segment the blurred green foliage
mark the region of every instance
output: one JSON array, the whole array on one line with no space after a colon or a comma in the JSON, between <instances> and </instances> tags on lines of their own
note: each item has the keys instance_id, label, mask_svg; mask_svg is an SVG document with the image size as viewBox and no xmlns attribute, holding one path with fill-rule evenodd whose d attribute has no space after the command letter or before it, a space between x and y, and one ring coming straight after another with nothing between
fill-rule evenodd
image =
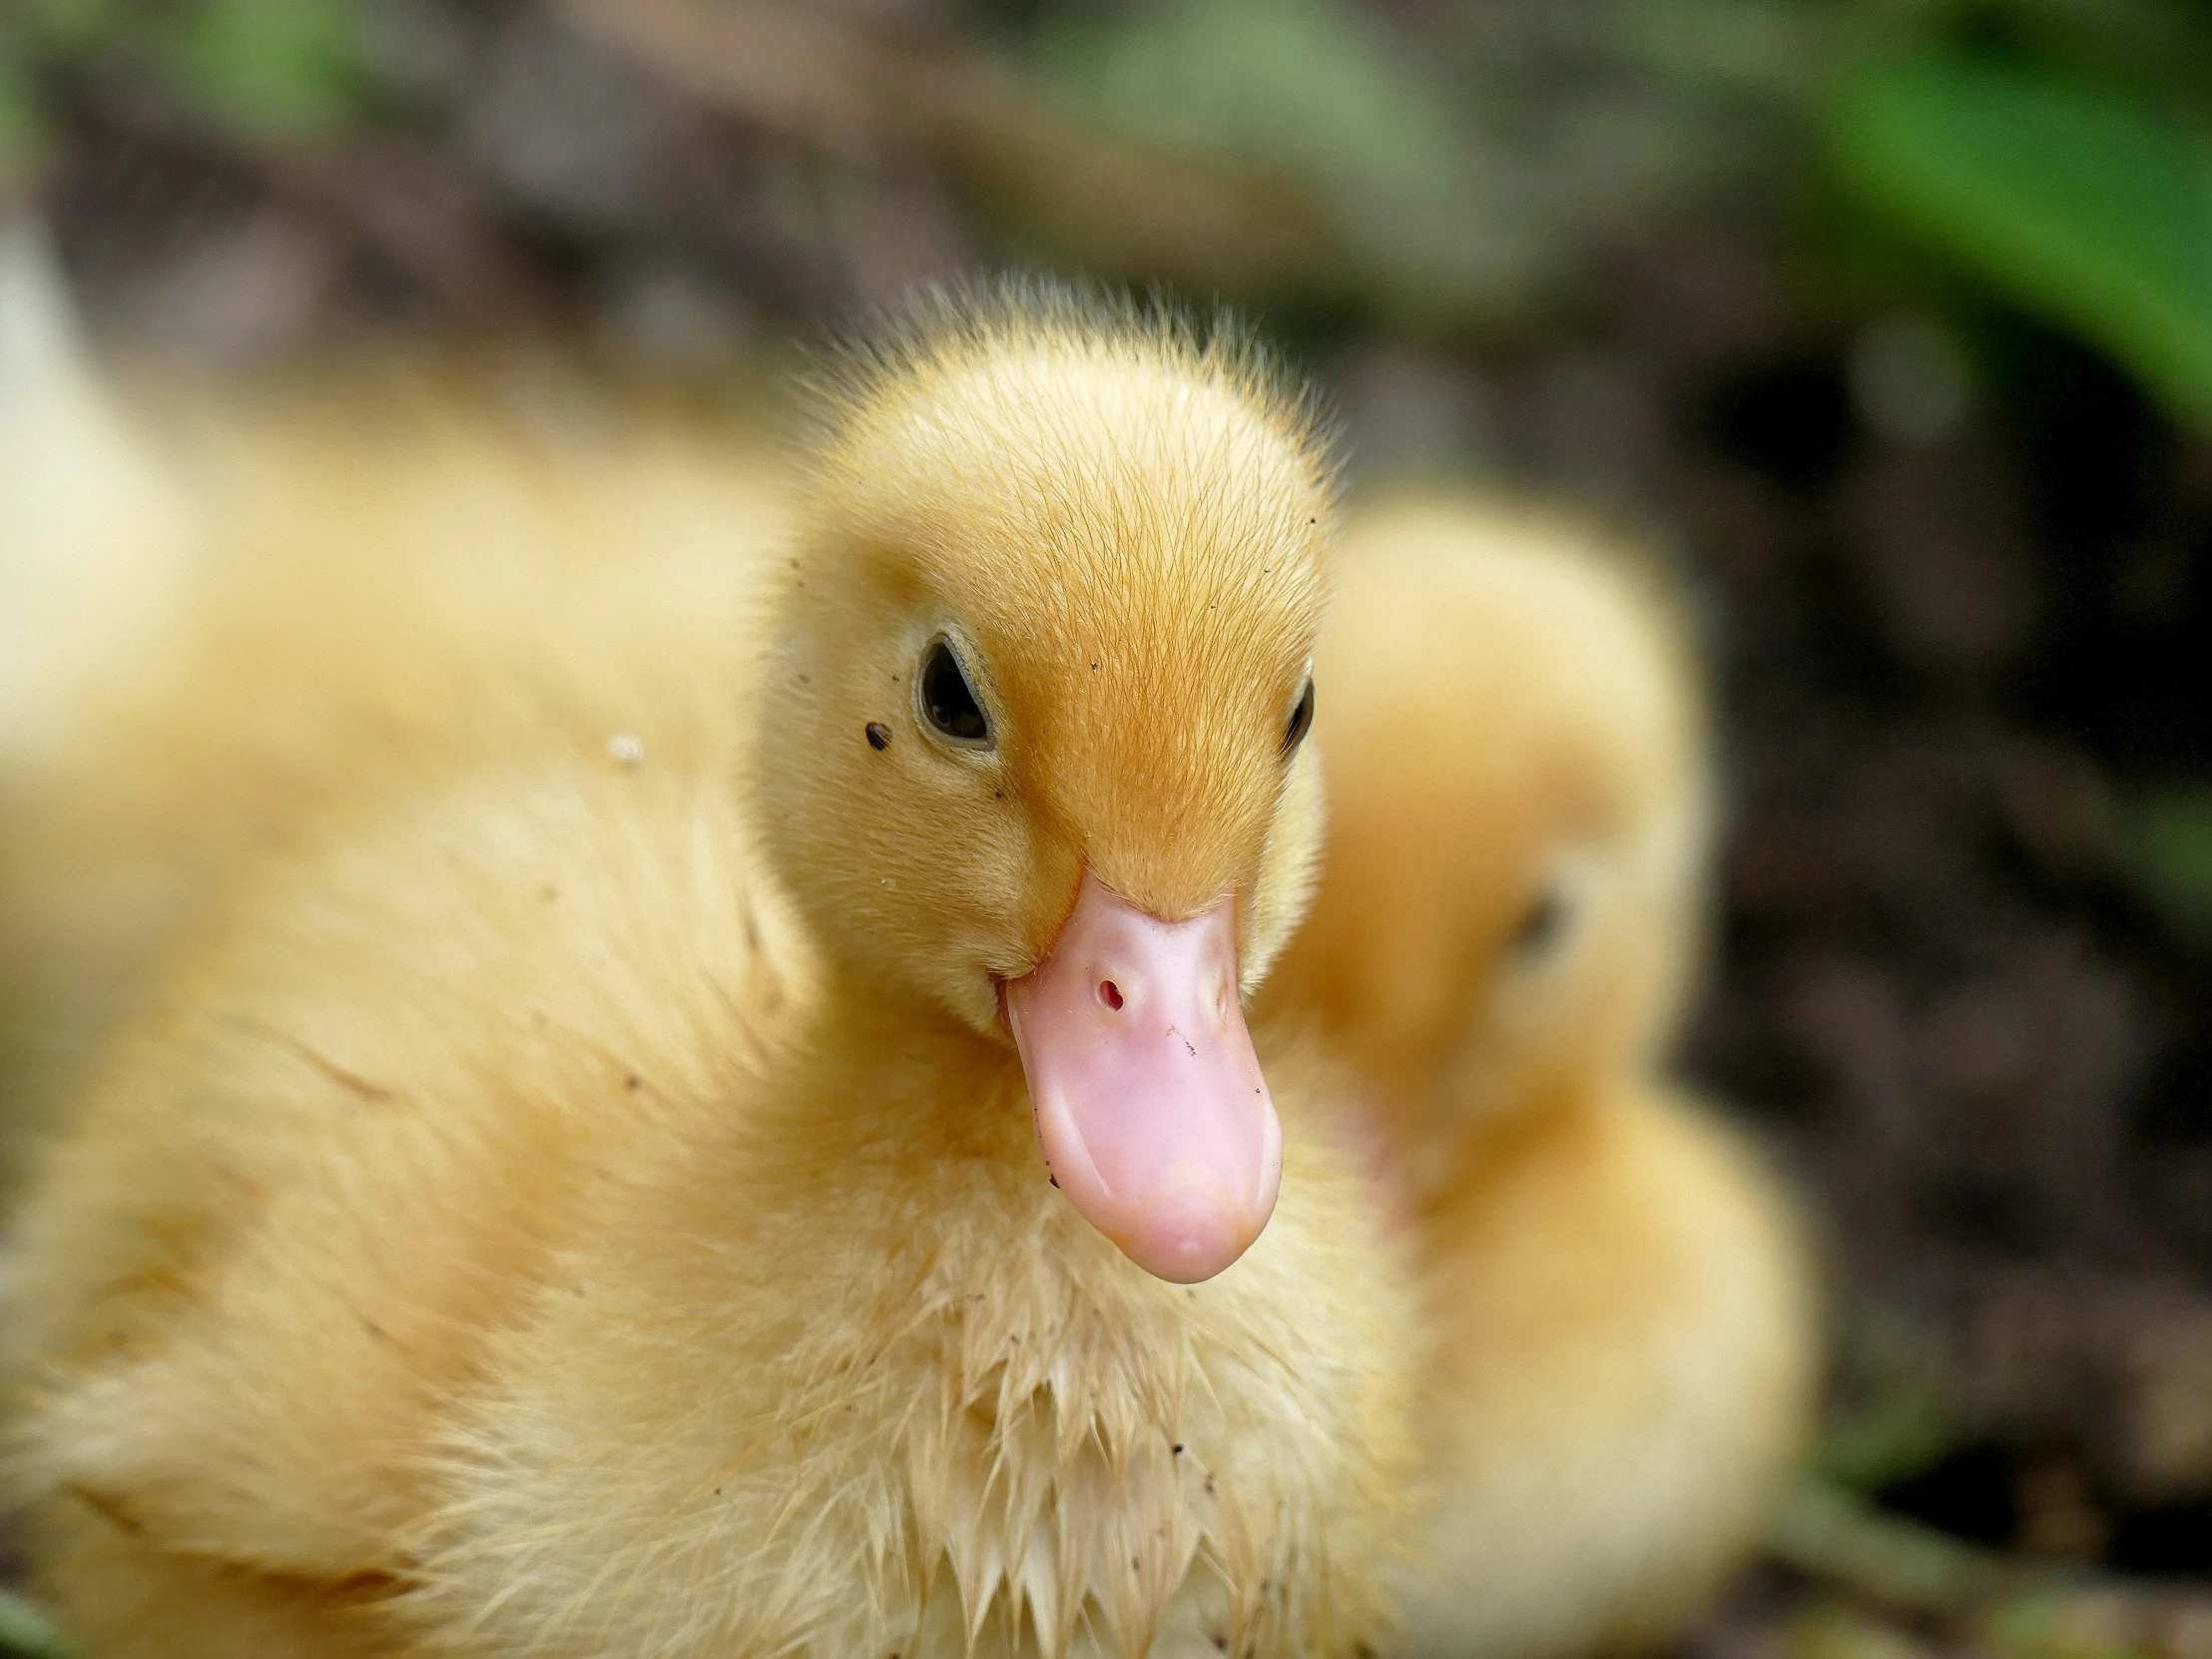
<instances>
[{"instance_id":1,"label":"blurred green foliage","mask_svg":"<svg viewBox=\"0 0 2212 1659\"><path fill-rule=\"evenodd\" d=\"M1977 62L1954 55L1886 64L1853 78L1836 102L1830 121L1830 148L1840 177L1863 203L2011 302L2105 349L2181 417L2212 425L2212 152L2177 112L2047 70Z\"/></svg>"},{"instance_id":2,"label":"blurred green foliage","mask_svg":"<svg viewBox=\"0 0 2212 1659\"><path fill-rule=\"evenodd\" d=\"M342 129L360 110L362 85L358 72L358 21L350 7L327 0L204 0L184 13L164 55L177 84L205 115L255 135L301 139L327 136Z\"/></svg>"},{"instance_id":3,"label":"blurred green foliage","mask_svg":"<svg viewBox=\"0 0 2212 1659\"><path fill-rule=\"evenodd\" d=\"M1959 1430L1933 1389L1900 1388L1827 1425L1812 1461L1815 1475L1848 1492L1865 1495L1924 1470L1957 1445Z\"/></svg>"},{"instance_id":4,"label":"blurred green foliage","mask_svg":"<svg viewBox=\"0 0 2212 1659\"><path fill-rule=\"evenodd\" d=\"M159 4L149 0L20 0L0 16L0 168L16 165L38 148L45 118L38 96L41 81L58 74L97 68L134 92L235 137L304 142L335 137L366 114L366 82L359 68L360 15L348 0L197 0L184 4Z\"/></svg>"},{"instance_id":5,"label":"blurred green foliage","mask_svg":"<svg viewBox=\"0 0 2212 1659\"><path fill-rule=\"evenodd\" d=\"M2017 333L1981 326L1991 314L2018 313L2100 350L2182 425L2212 432L2212 8L2182 0L1902 0L1867 6L1819 128L1848 243L1856 231L1892 285L1964 324L1959 335L1990 350ZM2156 792L2122 803L2113 866L2179 937L2212 947L2212 788Z\"/></svg>"},{"instance_id":6,"label":"blurred green foliage","mask_svg":"<svg viewBox=\"0 0 2212 1659\"><path fill-rule=\"evenodd\" d=\"M1021 9L1032 21L996 37L1032 90L1071 119L1281 180L1321 206L1345 251L1340 299L1416 330L1498 321L1561 299L1578 259L1638 211L1696 194L1771 215L1782 207L1772 188L1824 152L1851 210L1906 255L1905 285L1982 295L2074 333L2114 356L2182 417L2212 423L2212 165L2196 123L2212 113L2212 10L2186 0L1611 0L1469 9L1398 22L1354 0L1132 0L1125 4ZM243 141L326 141L383 114L366 48L367 0L18 0L0 11L0 168L37 152L41 88L84 70ZM1756 200L1739 189L1748 167L1768 170Z\"/></svg>"},{"instance_id":7,"label":"blurred green foliage","mask_svg":"<svg viewBox=\"0 0 2212 1659\"><path fill-rule=\"evenodd\" d=\"M51 1619L32 1603L11 1591L0 1590L0 1653L22 1659L73 1659L75 1649L65 1641Z\"/></svg>"},{"instance_id":8,"label":"blurred green foliage","mask_svg":"<svg viewBox=\"0 0 2212 1659\"><path fill-rule=\"evenodd\" d=\"M1103 130L1218 157L1238 167L1283 176L1322 202L1359 266L1358 282L1389 309L1418 308L1426 296L1491 288L1507 254L1485 223L1466 136L1445 100L1391 32L1354 8L1324 0L1194 0L1186 5L1138 10L1124 15L1070 14L1049 19L1032 44L1029 70L1052 105Z\"/></svg>"},{"instance_id":9,"label":"blurred green foliage","mask_svg":"<svg viewBox=\"0 0 2212 1659\"><path fill-rule=\"evenodd\" d=\"M0 46L0 188L5 188L11 173L26 165L38 144L38 121L31 88L21 65Z\"/></svg>"},{"instance_id":10,"label":"blurred green foliage","mask_svg":"<svg viewBox=\"0 0 2212 1659\"><path fill-rule=\"evenodd\" d=\"M2121 867L2140 893L2185 937L2202 946L2212 947L2212 786L2197 785L2143 793L2121 803Z\"/></svg>"},{"instance_id":11,"label":"blurred green foliage","mask_svg":"<svg viewBox=\"0 0 2212 1659\"><path fill-rule=\"evenodd\" d=\"M1893 1625L1838 1604L1817 1605L1790 1626L1784 1647L1788 1659L1925 1659L1930 1649Z\"/></svg>"},{"instance_id":12,"label":"blurred green foliage","mask_svg":"<svg viewBox=\"0 0 2212 1659\"><path fill-rule=\"evenodd\" d=\"M1853 1586L1864 1599L1898 1612L1927 1615L1958 1614L2035 1585L2044 1572L1923 1523L1884 1509L1869 1499L1815 1478L1800 1481L1781 1496L1768 1515L1764 1541L1774 1557L1814 1576ZM1851 1647L1823 1642L1799 1655L1799 1659L1852 1659ZM1840 1629L1826 1633L1842 1637L1850 1632Z\"/></svg>"}]
</instances>

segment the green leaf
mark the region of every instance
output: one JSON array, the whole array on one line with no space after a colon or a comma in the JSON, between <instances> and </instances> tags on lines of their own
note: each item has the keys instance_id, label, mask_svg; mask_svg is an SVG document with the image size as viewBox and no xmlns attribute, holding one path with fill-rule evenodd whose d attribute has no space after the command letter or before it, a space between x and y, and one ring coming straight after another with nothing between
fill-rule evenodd
<instances>
[{"instance_id":1,"label":"green leaf","mask_svg":"<svg viewBox=\"0 0 2212 1659\"><path fill-rule=\"evenodd\" d=\"M1849 83L1832 111L1828 137L1836 173L1867 207L1969 272L2012 302L2094 342L2128 367L2182 416L2212 426L2212 160L2198 134L2156 109L2033 71L1944 58L1895 63L1866 73Z\"/></svg>"},{"instance_id":2,"label":"green leaf","mask_svg":"<svg viewBox=\"0 0 2212 1659\"><path fill-rule=\"evenodd\" d=\"M321 137L344 125L353 113L358 90L356 18L344 0L204 0L186 15L171 62L189 95L212 117L254 136L293 139Z\"/></svg>"},{"instance_id":3,"label":"green leaf","mask_svg":"<svg viewBox=\"0 0 2212 1659\"><path fill-rule=\"evenodd\" d=\"M17 177L29 171L29 159L37 149L40 127L35 100L23 68L10 49L10 42L5 34L0 34L0 193Z\"/></svg>"},{"instance_id":4,"label":"green leaf","mask_svg":"<svg viewBox=\"0 0 2212 1659\"><path fill-rule=\"evenodd\" d=\"M1783 1652L1791 1659L1930 1659L1934 1648L1910 1636L1896 1626L1834 1604L1822 1604L1798 1616L1788 1627Z\"/></svg>"},{"instance_id":5,"label":"green leaf","mask_svg":"<svg viewBox=\"0 0 2212 1659\"><path fill-rule=\"evenodd\" d=\"M94 53L132 27L146 24L137 7L126 8L122 0L22 0L17 13L21 29L41 56L80 57Z\"/></svg>"},{"instance_id":6,"label":"green leaf","mask_svg":"<svg viewBox=\"0 0 2212 1659\"><path fill-rule=\"evenodd\" d=\"M1774 1557L1810 1575L1850 1586L1866 1599L1899 1612L1941 1615L1960 1612L2043 1577L2042 1569L2013 1560L1878 1506L1816 1478L1802 1479L1779 1497L1767 1518L1763 1542Z\"/></svg>"},{"instance_id":7,"label":"green leaf","mask_svg":"<svg viewBox=\"0 0 2212 1659\"><path fill-rule=\"evenodd\" d=\"M72 1659L74 1651L45 1613L16 1593L0 1589L0 1653L18 1659Z\"/></svg>"},{"instance_id":8,"label":"green leaf","mask_svg":"<svg viewBox=\"0 0 2212 1659\"><path fill-rule=\"evenodd\" d=\"M1938 1460L1956 1441L1956 1430L1938 1399L1931 1392L1902 1389L1829 1426L1815 1452L1815 1469L1822 1477L1851 1492L1865 1494L1921 1471Z\"/></svg>"},{"instance_id":9,"label":"green leaf","mask_svg":"<svg viewBox=\"0 0 2212 1659\"><path fill-rule=\"evenodd\" d=\"M2121 803L2121 869L2134 886L2179 933L2200 943L2212 944L2212 786L2199 785L2148 793Z\"/></svg>"}]
</instances>

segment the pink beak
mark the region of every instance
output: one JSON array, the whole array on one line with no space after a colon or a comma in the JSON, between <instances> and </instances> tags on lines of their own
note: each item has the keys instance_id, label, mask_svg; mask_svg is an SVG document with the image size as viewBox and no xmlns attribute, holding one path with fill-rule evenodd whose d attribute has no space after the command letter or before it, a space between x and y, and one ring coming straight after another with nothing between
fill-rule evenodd
<instances>
[{"instance_id":1,"label":"pink beak","mask_svg":"<svg viewBox=\"0 0 2212 1659\"><path fill-rule=\"evenodd\" d=\"M1163 922L1128 904L1086 871L1075 907L1044 964L1005 986L1005 1008L1026 1071L1039 1145L1055 1180L1073 1206L1139 1266L1170 1282L1196 1284L1234 1264L1264 1229L1277 1199L1283 1155L1280 1126L1238 1000L1233 900L1182 922Z\"/></svg>"}]
</instances>

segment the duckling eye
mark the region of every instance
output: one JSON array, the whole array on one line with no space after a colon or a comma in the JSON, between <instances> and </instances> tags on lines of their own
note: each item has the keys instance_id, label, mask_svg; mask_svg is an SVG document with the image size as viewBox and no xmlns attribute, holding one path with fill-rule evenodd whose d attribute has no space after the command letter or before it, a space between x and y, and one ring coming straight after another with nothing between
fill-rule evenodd
<instances>
[{"instance_id":1,"label":"duckling eye","mask_svg":"<svg viewBox=\"0 0 2212 1659\"><path fill-rule=\"evenodd\" d=\"M919 681L920 701L928 722L938 732L957 744L986 748L990 741L989 723L948 641L938 638L927 648Z\"/></svg>"},{"instance_id":2,"label":"duckling eye","mask_svg":"<svg viewBox=\"0 0 2212 1659\"><path fill-rule=\"evenodd\" d=\"M1293 713L1282 743L1282 753L1287 756L1296 750L1307 735L1313 720L1315 708L1315 691L1313 679L1309 677L1305 684L1301 697Z\"/></svg>"},{"instance_id":3,"label":"duckling eye","mask_svg":"<svg viewBox=\"0 0 2212 1659\"><path fill-rule=\"evenodd\" d=\"M1516 956L1525 960L1541 955L1554 946L1565 932L1570 916L1570 903L1556 881L1546 883L1517 922L1508 942L1508 948Z\"/></svg>"}]
</instances>

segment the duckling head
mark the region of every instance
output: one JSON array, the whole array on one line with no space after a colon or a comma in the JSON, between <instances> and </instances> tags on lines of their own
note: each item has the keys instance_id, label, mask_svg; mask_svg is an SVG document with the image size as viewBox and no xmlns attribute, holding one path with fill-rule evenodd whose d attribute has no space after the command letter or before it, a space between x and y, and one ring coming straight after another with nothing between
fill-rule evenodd
<instances>
[{"instance_id":1,"label":"duckling head","mask_svg":"<svg viewBox=\"0 0 2212 1659\"><path fill-rule=\"evenodd\" d=\"M1271 986L1270 997L1315 1012L1402 1113L1403 1145L1430 1143L1432 1174L1448 1170L1457 1136L1568 1095L1588 1080L1650 1061L1672 1031L1700 939L1711 802L1703 698L1685 632L1658 582L1629 554L1570 524L1447 498L1409 498L1362 512L1344 540L1342 591L1319 655L1332 812L1329 849L1313 914Z\"/></svg>"},{"instance_id":2,"label":"duckling head","mask_svg":"<svg viewBox=\"0 0 2212 1659\"><path fill-rule=\"evenodd\" d=\"M1242 341L1045 289L938 301L851 361L817 449L799 544L775 603L772 656L754 762L766 848L837 973L890 1016L919 1009L1018 1050L1042 1154L1066 1199L1144 1269L1182 1283L1218 1274L1259 1236L1277 1197L1282 1137L1241 1006L1303 915L1321 829L1320 771L1305 743L1332 514L1332 468L1307 409Z\"/></svg>"}]
</instances>

